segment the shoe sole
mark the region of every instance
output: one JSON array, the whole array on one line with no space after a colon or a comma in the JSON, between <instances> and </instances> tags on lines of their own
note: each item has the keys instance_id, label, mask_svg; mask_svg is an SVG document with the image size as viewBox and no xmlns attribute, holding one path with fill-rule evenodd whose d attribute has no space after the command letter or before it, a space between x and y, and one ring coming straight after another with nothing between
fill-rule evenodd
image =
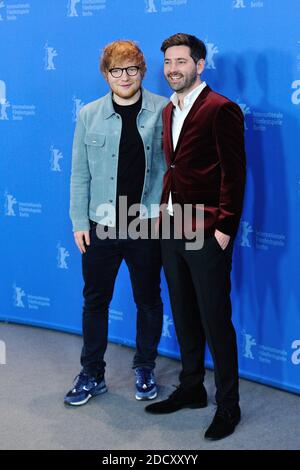
<instances>
[{"instance_id":1,"label":"shoe sole","mask_svg":"<svg viewBox=\"0 0 300 470\"><path fill-rule=\"evenodd\" d=\"M236 423L234 429L229 433L223 436L219 437L209 437L208 435L208 437L204 435L205 439L211 441L216 441L224 439L228 437L234 433L235 431L236 426L240 423L241 419L241 417Z\"/></svg>"},{"instance_id":2,"label":"shoe sole","mask_svg":"<svg viewBox=\"0 0 300 470\"><path fill-rule=\"evenodd\" d=\"M196 404L191 404L185 407L185 408L194 409L203 408L207 407L207 403L194 403Z\"/></svg>"},{"instance_id":3,"label":"shoe sole","mask_svg":"<svg viewBox=\"0 0 300 470\"><path fill-rule=\"evenodd\" d=\"M66 405L75 406L81 406L87 403L90 399L91 398L101 394L103 394L108 391L107 387L105 387L95 393L91 395L90 393L87 398L79 402L70 402L65 400L64 402Z\"/></svg>"},{"instance_id":4,"label":"shoe sole","mask_svg":"<svg viewBox=\"0 0 300 470\"><path fill-rule=\"evenodd\" d=\"M157 397L157 393L156 391L153 395L147 396L139 396L137 393L135 396L136 400L141 401L153 400L154 399Z\"/></svg>"},{"instance_id":5,"label":"shoe sole","mask_svg":"<svg viewBox=\"0 0 300 470\"><path fill-rule=\"evenodd\" d=\"M234 430L228 434L224 435L226 436L218 437L210 437L204 436L206 440L213 442L214 441L218 441L226 438L230 436L234 433Z\"/></svg>"}]
</instances>

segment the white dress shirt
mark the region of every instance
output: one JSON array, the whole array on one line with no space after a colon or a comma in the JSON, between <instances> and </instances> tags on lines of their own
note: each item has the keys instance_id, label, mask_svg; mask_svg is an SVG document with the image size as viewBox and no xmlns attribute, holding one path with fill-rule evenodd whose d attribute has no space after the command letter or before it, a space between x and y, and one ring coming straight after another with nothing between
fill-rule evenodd
<instances>
[{"instance_id":1,"label":"white dress shirt","mask_svg":"<svg viewBox=\"0 0 300 470\"><path fill-rule=\"evenodd\" d=\"M184 121L192 107L194 103L206 85L206 81L204 81L184 97L182 110L179 106L179 102L178 95L176 92L171 95L170 99L175 107L173 110L172 119L172 132L173 150L175 151ZM167 209L168 213L172 216L174 215L173 210L171 193L170 191Z\"/></svg>"}]
</instances>

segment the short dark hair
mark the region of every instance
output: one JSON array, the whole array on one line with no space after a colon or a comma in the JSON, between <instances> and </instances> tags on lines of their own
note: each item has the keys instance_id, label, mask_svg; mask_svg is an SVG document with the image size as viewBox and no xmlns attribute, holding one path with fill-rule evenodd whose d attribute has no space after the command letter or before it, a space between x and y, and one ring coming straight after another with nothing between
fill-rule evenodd
<instances>
[{"instance_id":1,"label":"short dark hair","mask_svg":"<svg viewBox=\"0 0 300 470\"><path fill-rule=\"evenodd\" d=\"M164 54L168 48L175 46L179 46L183 45L190 48L190 54L196 64L200 59L206 59L206 47L203 41L199 39L195 36L184 33L177 33L164 40L161 46L161 50Z\"/></svg>"}]
</instances>

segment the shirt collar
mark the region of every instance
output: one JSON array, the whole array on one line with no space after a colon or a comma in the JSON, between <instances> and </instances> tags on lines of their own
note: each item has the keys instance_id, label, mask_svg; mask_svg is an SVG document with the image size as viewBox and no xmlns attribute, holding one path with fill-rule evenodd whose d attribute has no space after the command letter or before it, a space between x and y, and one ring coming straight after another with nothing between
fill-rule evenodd
<instances>
[{"instance_id":1,"label":"shirt collar","mask_svg":"<svg viewBox=\"0 0 300 470\"><path fill-rule=\"evenodd\" d=\"M206 86L206 82L204 80L201 84L194 89L185 96L183 109L189 106L194 103L197 98L205 87ZM178 95L175 91L171 96L170 99L175 107L179 109L180 109L178 105Z\"/></svg>"}]
</instances>

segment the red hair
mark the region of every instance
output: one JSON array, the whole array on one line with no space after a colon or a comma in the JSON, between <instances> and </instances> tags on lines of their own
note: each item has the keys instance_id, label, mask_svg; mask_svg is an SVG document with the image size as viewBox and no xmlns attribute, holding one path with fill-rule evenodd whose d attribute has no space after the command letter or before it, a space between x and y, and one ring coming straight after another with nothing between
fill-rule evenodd
<instances>
[{"instance_id":1,"label":"red hair","mask_svg":"<svg viewBox=\"0 0 300 470\"><path fill-rule=\"evenodd\" d=\"M144 56L142 52L135 42L131 40L117 40L105 46L102 52L100 60L100 69L103 75L105 76L111 68L117 67L125 61L132 61L133 65L139 66L141 75L143 77L146 71L146 67L145 60Z\"/></svg>"}]
</instances>

